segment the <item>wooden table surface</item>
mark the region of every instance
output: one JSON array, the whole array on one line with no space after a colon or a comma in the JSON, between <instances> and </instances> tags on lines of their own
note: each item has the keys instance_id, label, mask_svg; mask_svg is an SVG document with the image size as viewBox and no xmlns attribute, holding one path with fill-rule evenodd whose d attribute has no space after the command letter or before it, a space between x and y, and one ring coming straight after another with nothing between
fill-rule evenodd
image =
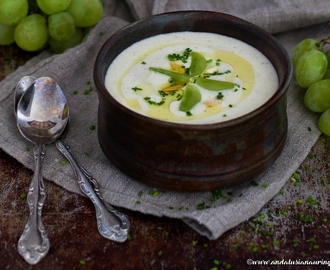
<instances>
[{"instance_id":1,"label":"wooden table surface","mask_svg":"<svg viewBox=\"0 0 330 270\"><path fill-rule=\"evenodd\" d=\"M17 251L17 242L24 228L28 213L27 201L19 196L27 192L33 173L0 149L0 269L7 269L120 269L198 269L253 269L249 264L258 265L258 269L329 269L325 262L330 259L330 213L329 209L330 179L330 139L322 135L305 160L297 170L297 174L292 177L278 194L255 216L222 235L219 239L212 241L200 235L180 220L150 216L124 209L131 222L131 228L129 240L122 244L112 242L101 237L97 231L94 207L88 199L69 192L51 182L45 181L47 196L43 212L43 221L48 233L51 245L48 255L35 266L28 265ZM0 81L36 54L25 52L13 45L4 47L0 45ZM300 266L296 263L316 263L320 261L318 266ZM279 259L279 267L270 265L271 261Z\"/></svg>"}]
</instances>

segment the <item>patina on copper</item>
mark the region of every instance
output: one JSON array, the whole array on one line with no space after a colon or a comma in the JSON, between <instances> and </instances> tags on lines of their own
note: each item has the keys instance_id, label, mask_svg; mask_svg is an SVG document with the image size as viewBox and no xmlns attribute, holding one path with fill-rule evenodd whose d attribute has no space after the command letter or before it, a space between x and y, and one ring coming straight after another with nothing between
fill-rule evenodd
<instances>
[{"instance_id":1,"label":"patina on copper","mask_svg":"<svg viewBox=\"0 0 330 270\"><path fill-rule=\"evenodd\" d=\"M236 185L247 181L263 172L273 164L280 154L285 144L287 133L286 92L291 79L292 69L289 56L280 43L272 36L258 27L241 19L228 15L214 12L200 11L183 11L157 15L138 22L124 28L109 38L100 50L94 66L94 78L99 98L98 125L98 133L100 145L107 158L124 173L139 181L156 188L180 191L204 191ZM166 122L140 115L118 103L109 93L104 85L104 80L107 69L115 57L122 51L133 43L151 36L176 31L187 31L210 32L225 35L239 39L255 47L268 57L274 66L279 76L279 88L270 100L261 107L242 117L222 123L197 125L189 125Z\"/></svg>"}]
</instances>

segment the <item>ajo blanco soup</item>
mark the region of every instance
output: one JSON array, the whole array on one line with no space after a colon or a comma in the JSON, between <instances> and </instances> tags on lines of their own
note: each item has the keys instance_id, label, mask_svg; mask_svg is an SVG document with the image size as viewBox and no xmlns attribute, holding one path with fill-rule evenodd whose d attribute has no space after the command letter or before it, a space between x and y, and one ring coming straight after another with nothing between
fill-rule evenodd
<instances>
[{"instance_id":1,"label":"ajo blanco soup","mask_svg":"<svg viewBox=\"0 0 330 270\"><path fill-rule=\"evenodd\" d=\"M241 41L230 37L211 33L181 32L157 35L133 44L118 55L108 68L105 79L106 88L115 99L125 106L138 113L161 120L191 124L207 124L225 121L242 116L261 106L274 94L278 87L278 79L276 71L271 63L260 51Z\"/></svg>"}]
</instances>

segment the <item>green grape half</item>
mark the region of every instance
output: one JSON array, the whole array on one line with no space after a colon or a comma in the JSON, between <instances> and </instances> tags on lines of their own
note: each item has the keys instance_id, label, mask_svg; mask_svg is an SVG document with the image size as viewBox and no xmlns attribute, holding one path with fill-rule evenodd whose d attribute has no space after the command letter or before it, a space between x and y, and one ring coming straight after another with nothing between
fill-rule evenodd
<instances>
[{"instance_id":1,"label":"green grape half","mask_svg":"<svg viewBox=\"0 0 330 270\"><path fill-rule=\"evenodd\" d=\"M48 27L50 36L54 39L58 41L64 41L68 40L74 35L76 27L74 23L74 19L73 18L69 13L65 12L60 12L50 15L48 18Z\"/></svg>"},{"instance_id":2,"label":"green grape half","mask_svg":"<svg viewBox=\"0 0 330 270\"><path fill-rule=\"evenodd\" d=\"M69 40L60 42L56 40L51 37L49 38L48 43L52 49L55 53L61 53L65 51L66 49L71 48L81 43L83 39L84 35L82 28L76 28L76 30L74 34Z\"/></svg>"},{"instance_id":3,"label":"green grape half","mask_svg":"<svg viewBox=\"0 0 330 270\"><path fill-rule=\"evenodd\" d=\"M71 0L37 0L37 3L39 7L44 13L49 14L54 14L63 11L67 9L71 2Z\"/></svg>"},{"instance_id":4,"label":"green grape half","mask_svg":"<svg viewBox=\"0 0 330 270\"><path fill-rule=\"evenodd\" d=\"M14 35L15 41L20 48L27 51L37 51L43 48L47 45L48 37L48 29L46 23L46 19L39 14L33 14L26 17L19 22L15 29Z\"/></svg>"},{"instance_id":5,"label":"green grape half","mask_svg":"<svg viewBox=\"0 0 330 270\"><path fill-rule=\"evenodd\" d=\"M318 124L319 130L323 133L328 136L330 136L330 109L329 109L322 113L322 114L319 119Z\"/></svg>"},{"instance_id":6,"label":"green grape half","mask_svg":"<svg viewBox=\"0 0 330 270\"><path fill-rule=\"evenodd\" d=\"M316 49L317 48L316 43L317 45L318 41L314 39L306 39L297 44L292 53L291 56L292 63L294 68L296 67L296 64L299 58L306 52L312 49Z\"/></svg>"},{"instance_id":7,"label":"green grape half","mask_svg":"<svg viewBox=\"0 0 330 270\"><path fill-rule=\"evenodd\" d=\"M205 69L207 65L207 63L205 57L201 54L197 52L191 52L191 65L189 70L191 76L196 76L201 74Z\"/></svg>"},{"instance_id":8,"label":"green grape half","mask_svg":"<svg viewBox=\"0 0 330 270\"><path fill-rule=\"evenodd\" d=\"M102 15L103 11L103 6L101 1L99 0L72 0L70 6L65 10L72 15L75 21L75 25L78 27L87 27L92 26L98 23Z\"/></svg>"},{"instance_id":9,"label":"green grape half","mask_svg":"<svg viewBox=\"0 0 330 270\"><path fill-rule=\"evenodd\" d=\"M197 103L201 101L201 94L197 86L191 84L187 84L187 85L180 103L179 110L182 111L186 112L192 109Z\"/></svg>"},{"instance_id":10,"label":"green grape half","mask_svg":"<svg viewBox=\"0 0 330 270\"><path fill-rule=\"evenodd\" d=\"M5 25L0 23L0 45L9 45L13 43L14 43L14 35L15 27L17 26L13 26Z\"/></svg>"},{"instance_id":11,"label":"green grape half","mask_svg":"<svg viewBox=\"0 0 330 270\"><path fill-rule=\"evenodd\" d=\"M322 52L316 49L311 50L306 52L300 56L296 64L295 77L300 87L307 88L317 81L321 80L326 72L328 63L326 55Z\"/></svg>"},{"instance_id":12,"label":"green grape half","mask_svg":"<svg viewBox=\"0 0 330 270\"><path fill-rule=\"evenodd\" d=\"M28 2L28 0L0 0L0 23L4 24L5 25L16 25L22 19L27 16L29 7Z\"/></svg>"},{"instance_id":13,"label":"green grape half","mask_svg":"<svg viewBox=\"0 0 330 270\"><path fill-rule=\"evenodd\" d=\"M330 108L330 79L325 79L327 80L321 80L316 82L309 87L306 92L304 98L304 103L307 108L312 111L318 113L323 112Z\"/></svg>"}]
</instances>

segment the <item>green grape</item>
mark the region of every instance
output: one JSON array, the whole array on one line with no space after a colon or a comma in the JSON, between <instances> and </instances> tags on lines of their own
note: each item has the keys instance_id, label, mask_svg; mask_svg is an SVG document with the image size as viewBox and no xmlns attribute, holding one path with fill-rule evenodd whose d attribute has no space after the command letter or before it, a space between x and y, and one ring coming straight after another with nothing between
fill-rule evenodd
<instances>
[{"instance_id":1,"label":"green grape","mask_svg":"<svg viewBox=\"0 0 330 270\"><path fill-rule=\"evenodd\" d=\"M304 98L304 103L306 107L310 110L314 112L323 112L330 108L330 80L328 79L326 80L321 80L316 82L309 87L306 92Z\"/></svg>"},{"instance_id":2,"label":"green grape","mask_svg":"<svg viewBox=\"0 0 330 270\"><path fill-rule=\"evenodd\" d=\"M295 68L298 60L304 53L312 49L316 49L317 48L316 43L317 45L318 41L314 39L306 39L297 44L292 53L291 58L293 67Z\"/></svg>"},{"instance_id":3,"label":"green grape","mask_svg":"<svg viewBox=\"0 0 330 270\"><path fill-rule=\"evenodd\" d=\"M64 41L68 40L74 35L76 27L75 26L73 17L68 13L66 12L61 12L50 15L48 18L48 27L50 36L54 39L58 41Z\"/></svg>"},{"instance_id":4,"label":"green grape","mask_svg":"<svg viewBox=\"0 0 330 270\"><path fill-rule=\"evenodd\" d=\"M57 53L61 53L65 51L66 49L71 48L81 43L84 36L84 34L82 28L76 28L76 30L74 34L69 40L61 42L56 40L51 37L49 38L48 43L53 50L53 51Z\"/></svg>"},{"instance_id":5,"label":"green grape","mask_svg":"<svg viewBox=\"0 0 330 270\"><path fill-rule=\"evenodd\" d=\"M186 112L192 109L197 103L201 101L201 94L199 90L195 85L187 84L187 85L180 103L179 110L182 111Z\"/></svg>"},{"instance_id":6,"label":"green grape","mask_svg":"<svg viewBox=\"0 0 330 270\"><path fill-rule=\"evenodd\" d=\"M19 47L27 51L36 51L44 48L47 43L48 39L48 29L46 23L46 19L39 14L32 14L22 19L16 27L14 34L15 41Z\"/></svg>"},{"instance_id":7,"label":"green grape","mask_svg":"<svg viewBox=\"0 0 330 270\"><path fill-rule=\"evenodd\" d=\"M70 6L65 10L72 15L75 21L75 25L78 27L87 27L95 25L99 21L101 17L103 12L103 8L102 4L100 0L72 0Z\"/></svg>"},{"instance_id":8,"label":"green grape","mask_svg":"<svg viewBox=\"0 0 330 270\"><path fill-rule=\"evenodd\" d=\"M39 7L44 13L48 14L52 14L57 13L63 11L67 9L71 2L71 0L37 0L37 3Z\"/></svg>"},{"instance_id":9,"label":"green grape","mask_svg":"<svg viewBox=\"0 0 330 270\"><path fill-rule=\"evenodd\" d=\"M322 113L322 114L319 119L318 124L319 130L323 133L328 136L330 136L330 109L329 109Z\"/></svg>"},{"instance_id":10,"label":"green grape","mask_svg":"<svg viewBox=\"0 0 330 270\"><path fill-rule=\"evenodd\" d=\"M0 0L0 23L1 23L5 25L16 25L22 19L27 16L28 12L28 8L29 8L27 0Z\"/></svg>"},{"instance_id":11,"label":"green grape","mask_svg":"<svg viewBox=\"0 0 330 270\"><path fill-rule=\"evenodd\" d=\"M327 58L324 53L316 49L313 49L308 51L301 55L296 64L295 77L300 87L304 88L308 88L310 86L314 83L322 79L327 69L328 61L327 63Z\"/></svg>"},{"instance_id":12,"label":"green grape","mask_svg":"<svg viewBox=\"0 0 330 270\"><path fill-rule=\"evenodd\" d=\"M14 43L14 31L16 26L12 26L6 25L0 23L0 45L9 45L13 43Z\"/></svg>"}]
</instances>

